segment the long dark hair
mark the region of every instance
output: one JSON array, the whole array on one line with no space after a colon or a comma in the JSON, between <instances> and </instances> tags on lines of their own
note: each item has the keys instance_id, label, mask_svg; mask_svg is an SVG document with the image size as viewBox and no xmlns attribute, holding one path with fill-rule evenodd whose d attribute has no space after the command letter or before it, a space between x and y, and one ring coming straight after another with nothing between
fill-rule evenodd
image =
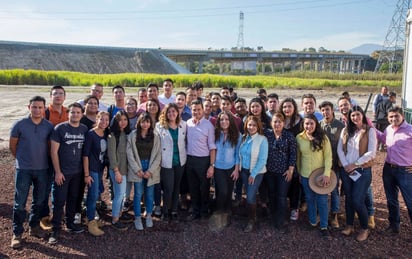
<instances>
[{"instance_id":1,"label":"long dark hair","mask_svg":"<svg viewBox=\"0 0 412 259\"><path fill-rule=\"evenodd\" d=\"M215 141L219 141L219 140L221 136L221 132L223 131L220 125L220 120L223 115L227 115L229 120L228 136L228 140L232 147L235 147L238 142L239 136L240 135L239 130L234 120L233 115L229 112L225 111L222 111L217 117L216 121L215 132Z\"/></svg>"},{"instance_id":2,"label":"long dark hair","mask_svg":"<svg viewBox=\"0 0 412 259\"><path fill-rule=\"evenodd\" d=\"M152 119L149 113L147 112L142 112L144 113L140 114L137 120L136 125L136 141L145 141L149 142L153 140L154 136L153 129L154 127ZM150 127L147 134L146 138L141 137L141 133L142 129L140 124L145 121L151 122L150 123Z\"/></svg>"},{"instance_id":3,"label":"long dark hair","mask_svg":"<svg viewBox=\"0 0 412 259\"><path fill-rule=\"evenodd\" d=\"M351 118L351 114L356 111L360 112L363 116L362 121L362 127L366 129L368 125L367 119L365 114L363 110L360 106L355 106L351 108L348 113L347 128L348 133L349 137L353 137L358 128L357 127L352 121Z\"/></svg>"},{"instance_id":4,"label":"long dark hair","mask_svg":"<svg viewBox=\"0 0 412 259\"><path fill-rule=\"evenodd\" d=\"M115 115L113 118L113 122L111 126L110 127L110 133L114 136L116 140L116 144L118 145L121 132L119 125L119 122L122 116L125 116L127 119L127 125L124 130L124 133L127 135L131 132L130 123L127 113L125 110L119 110Z\"/></svg>"},{"instance_id":5,"label":"long dark hair","mask_svg":"<svg viewBox=\"0 0 412 259\"><path fill-rule=\"evenodd\" d=\"M316 151L322 150L323 146L323 142L325 138L325 133L323 129L321 127L315 115L313 114L306 114L303 119L303 124L305 120L306 119L310 119L314 121L316 125L315 130L312 134L313 138L314 139L310 141L313 150Z\"/></svg>"},{"instance_id":6,"label":"long dark hair","mask_svg":"<svg viewBox=\"0 0 412 259\"><path fill-rule=\"evenodd\" d=\"M255 97L254 99L253 97L249 103L249 115L253 115L251 112L251 104L255 102L259 104L261 107L261 114L258 116L261 122L265 128L270 128L270 120L266 113L265 104L263 100L259 97Z\"/></svg>"},{"instance_id":7,"label":"long dark hair","mask_svg":"<svg viewBox=\"0 0 412 259\"><path fill-rule=\"evenodd\" d=\"M148 109L149 102L153 102L156 103L156 104L158 108L158 110L156 114L156 119L157 121L152 123L156 123L159 120L160 112L161 114L161 109L159 100L152 98L151 98L147 100L146 105L146 112Z\"/></svg>"},{"instance_id":8,"label":"long dark hair","mask_svg":"<svg viewBox=\"0 0 412 259\"><path fill-rule=\"evenodd\" d=\"M288 102L292 103L294 110L292 115L290 118L289 125L285 125L286 128L293 128L293 127L300 118L300 116L298 112L298 107L296 101L292 98L289 97L284 99L280 102L279 109L279 111L282 113L285 118L287 118L284 112L283 111L283 105ZM289 127L286 127L287 126Z\"/></svg>"}]
</instances>

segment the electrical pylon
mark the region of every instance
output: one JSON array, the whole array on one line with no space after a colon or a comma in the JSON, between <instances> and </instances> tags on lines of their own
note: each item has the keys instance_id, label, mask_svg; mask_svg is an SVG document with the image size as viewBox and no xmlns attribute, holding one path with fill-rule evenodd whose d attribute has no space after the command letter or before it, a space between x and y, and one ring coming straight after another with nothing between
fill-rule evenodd
<instances>
[{"instance_id":1,"label":"electrical pylon","mask_svg":"<svg viewBox=\"0 0 412 259\"><path fill-rule=\"evenodd\" d=\"M243 28L244 18L244 14L241 10L239 18L239 31L237 45L237 49L243 51L244 47L244 43Z\"/></svg>"},{"instance_id":2,"label":"electrical pylon","mask_svg":"<svg viewBox=\"0 0 412 259\"><path fill-rule=\"evenodd\" d=\"M396 73L402 68L404 48L405 48L405 32L407 14L410 7L411 0L398 0L396 5L396 9L391 21L383 46L382 50L380 51L378 60L375 68L375 72L378 72L380 68L383 64L388 63L389 65L389 73Z\"/></svg>"}]
</instances>

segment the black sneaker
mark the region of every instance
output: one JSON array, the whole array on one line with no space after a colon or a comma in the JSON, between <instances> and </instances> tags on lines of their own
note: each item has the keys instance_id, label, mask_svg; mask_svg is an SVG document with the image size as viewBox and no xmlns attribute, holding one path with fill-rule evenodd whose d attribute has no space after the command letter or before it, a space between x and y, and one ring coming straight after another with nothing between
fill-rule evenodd
<instances>
[{"instance_id":1,"label":"black sneaker","mask_svg":"<svg viewBox=\"0 0 412 259\"><path fill-rule=\"evenodd\" d=\"M324 228L320 230L320 236L323 238L327 239L331 239L331 237L328 229L326 228Z\"/></svg>"},{"instance_id":2,"label":"black sneaker","mask_svg":"<svg viewBox=\"0 0 412 259\"><path fill-rule=\"evenodd\" d=\"M71 233L80 233L84 232L84 229L78 225L77 225L73 223L69 224L67 224L66 227L68 232Z\"/></svg>"},{"instance_id":3,"label":"black sneaker","mask_svg":"<svg viewBox=\"0 0 412 259\"><path fill-rule=\"evenodd\" d=\"M124 231L127 230L127 226L126 226L122 223L119 221L118 221L114 223L112 222L111 226L116 229L120 231Z\"/></svg>"},{"instance_id":4,"label":"black sneaker","mask_svg":"<svg viewBox=\"0 0 412 259\"><path fill-rule=\"evenodd\" d=\"M400 228L392 225L391 225L385 229L385 232L389 234L399 234L400 232Z\"/></svg>"},{"instance_id":5,"label":"black sneaker","mask_svg":"<svg viewBox=\"0 0 412 259\"><path fill-rule=\"evenodd\" d=\"M51 233L51 234L48 240L48 244L56 244L58 242L59 230L53 230Z\"/></svg>"},{"instance_id":6,"label":"black sneaker","mask_svg":"<svg viewBox=\"0 0 412 259\"><path fill-rule=\"evenodd\" d=\"M188 222L200 219L202 217L198 214L195 214L193 213L189 215L186 219L186 221L190 221Z\"/></svg>"},{"instance_id":7,"label":"black sneaker","mask_svg":"<svg viewBox=\"0 0 412 259\"><path fill-rule=\"evenodd\" d=\"M134 218L134 216L133 216L128 213L122 213L121 217L119 219L120 222L125 223L129 223L133 222Z\"/></svg>"}]
</instances>

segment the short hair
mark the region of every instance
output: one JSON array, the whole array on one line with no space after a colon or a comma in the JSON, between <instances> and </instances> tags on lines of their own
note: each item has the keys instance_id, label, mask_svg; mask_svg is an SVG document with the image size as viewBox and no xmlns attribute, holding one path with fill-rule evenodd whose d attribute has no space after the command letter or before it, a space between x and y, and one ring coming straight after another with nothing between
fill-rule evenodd
<instances>
[{"instance_id":1,"label":"short hair","mask_svg":"<svg viewBox=\"0 0 412 259\"><path fill-rule=\"evenodd\" d=\"M86 105L90 99L95 99L97 101L97 105L99 105L99 100L96 96L92 95L88 95L84 98L83 102L84 100L84 105Z\"/></svg>"},{"instance_id":2,"label":"short hair","mask_svg":"<svg viewBox=\"0 0 412 259\"><path fill-rule=\"evenodd\" d=\"M185 99L187 98L187 94L185 92L181 91L175 94L177 95L175 96L182 95L186 98Z\"/></svg>"},{"instance_id":3,"label":"short hair","mask_svg":"<svg viewBox=\"0 0 412 259\"><path fill-rule=\"evenodd\" d=\"M158 90L156 91L159 91L159 88L157 84L155 83L149 83L146 88L147 89L152 88L150 87L154 87Z\"/></svg>"},{"instance_id":4,"label":"short hair","mask_svg":"<svg viewBox=\"0 0 412 259\"><path fill-rule=\"evenodd\" d=\"M396 93L391 91L390 93L389 91L389 97L396 97Z\"/></svg>"},{"instance_id":5,"label":"short hair","mask_svg":"<svg viewBox=\"0 0 412 259\"><path fill-rule=\"evenodd\" d=\"M221 94L218 92L211 92L210 94L210 98L211 97L215 95L219 96L220 100L222 98Z\"/></svg>"},{"instance_id":6,"label":"short hair","mask_svg":"<svg viewBox=\"0 0 412 259\"><path fill-rule=\"evenodd\" d=\"M222 89L220 90L229 90L230 91L229 87L228 86L224 86L220 88Z\"/></svg>"},{"instance_id":7,"label":"short hair","mask_svg":"<svg viewBox=\"0 0 412 259\"><path fill-rule=\"evenodd\" d=\"M396 106L391 107L388 111L388 113L391 112L393 112L401 114L403 117L404 113L402 107L396 105Z\"/></svg>"},{"instance_id":8,"label":"short hair","mask_svg":"<svg viewBox=\"0 0 412 259\"><path fill-rule=\"evenodd\" d=\"M301 97L302 103L304 99L307 98L313 99L316 104L316 99L314 95L310 93L308 94L306 94L302 95L302 99Z\"/></svg>"},{"instance_id":9,"label":"short hair","mask_svg":"<svg viewBox=\"0 0 412 259\"><path fill-rule=\"evenodd\" d=\"M103 84L99 83L95 82L97 83L95 83L91 86L94 86L103 87Z\"/></svg>"},{"instance_id":10,"label":"short hair","mask_svg":"<svg viewBox=\"0 0 412 259\"><path fill-rule=\"evenodd\" d=\"M273 98L277 100L279 100L279 98L278 94L274 93L272 93L267 96L268 99Z\"/></svg>"},{"instance_id":11,"label":"short hair","mask_svg":"<svg viewBox=\"0 0 412 259\"><path fill-rule=\"evenodd\" d=\"M163 84L165 82L169 82L173 84L174 84L174 82L171 78L167 78L163 80Z\"/></svg>"},{"instance_id":12,"label":"short hair","mask_svg":"<svg viewBox=\"0 0 412 259\"><path fill-rule=\"evenodd\" d=\"M201 83L203 82L197 81L193 83L192 86L193 87L197 90L205 88L203 87L205 86Z\"/></svg>"},{"instance_id":13,"label":"short hair","mask_svg":"<svg viewBox=\"0 0 412 259\"><path fill-rule=\"evenodd\" d=\"M260 88L257 90L257 94L260 95L264 94L265 96L267 94L266 89L262 88Z\"/></svg>"},{"instance_id":14,"label":"short hair","mask_svg":"<svg viewBox=\"0 0 412 259\"><path fill-rule=\"evenodd\" d=\"M143 92L147 92L147 89L142 87L143 88L139 88L138 93Z\"/></svg>"},{"instance_id":15,"label":"short hair","mask_svg":"<svg viewBox=\"0 0 412 259\"><path fill-rule=\"evenodd\" d=\"M59 89L63 90L65 96L66 94L64 87L60 85L54 85L56 86L52 86L50 90L50 97L52 95L52 91L55 90Z\"/></svg>"},{"instance_id":16,"label":"short hair","mask_svg":"<svg viewBox=\"0 0 412 259\"><path fill-rule=\"evenodd\" d=\"M188 90L197 90L195 87L191 86L187 86L186 88L186 92Z\"/></svg>"},{"instance_id":17,"label":"short hair","mask_svg":"<svg viewBox=\"0 0 412 259\"><path fill-rule=\"evenodd\" d=\"M83 109L82 105L76 102L72 103L68 106L69 111L70 110L72 109L70 108L80 108L82 111L83 113Z\"/></svg>"},{"instance_id":18,"label":"short hair","mask_svg":"<svg viewBox=\"0 0 412 259\"><path fill-rule=\"evenodd\" d=\"M40 96L36 96L32 97L29 101L29 104L32 104L34 102L43 102L44 105L46 105L46 101L44 97Z\"/></svg>"},{"instance_id":19,"label":"short hair","mask_svg":"<svg viewBox=\"0 0 412 259\"><path fill-rule=\"evenodd\" d=\"M348 91L344 91L342 94L342 96L348 95L349 97L349 92Z\"/></svg>"},{"instance_id":20,"label":"short hair","mask_svg":"<svg viewBox=\"0 0 412 259\"><path fill-rule=\"evenodd\" d=\"M120 85L117 85L112 88L112 94L116 89L120 89L124 92L122 93L125 93L125 91L124 87Z\"/></svg>"},{"instance_id":21,"label":"short hair","mask_svg":"<svg viewBox=\"0 0 412 259\"><path fill-rule=\"evenodd\" d=\"M233 104L233 102L231 98L229 97L231 96L225 96L227 95L221 97L222 102L223 100L228 101L232 104Z\"/></svg>"},{"instance_id":22,"label":"short hair","mask_svg":"<svg viewBox=\"0 0 412 259\"><path fill-rule=\"evenodd\" d=\"M246 104L247 103L245 98L239 97L234 101L235 104L240 102Z\"/></svg>"},{"instance_id":23,"label":"short hair","mask_svg":"<svg viewBox=\"0 0 412 259\"><path fill-rule=\"evenodd\" d=\"M328 101L324 101L319 105L319 109L323 108L327 106L331 106L330 107L333 111L334 106L332 102Z\"/></svg>"},{"instance_id":24,"label":"short hair","mask_svg":"<svg viewBox=\"0 0 412 259\"><path fill-rule=\"evenodd\" d=\"M340 103L338 102L344 99L348 101L350 104L350 101L348 97L344 96L340 96L338 99L337 103Z\"/></svg>"},{"instance_id":25,"label":"short hair","mask_svg":"<svg viewBox=\"0 0 412 259\"><path fill-rule=\"evenodd\" d=\"M202 100L196 99L192 101L190 105L192 106L193 105L201 105L203 110L203 105L201 101Z\"/></svg>"}]
</instances>

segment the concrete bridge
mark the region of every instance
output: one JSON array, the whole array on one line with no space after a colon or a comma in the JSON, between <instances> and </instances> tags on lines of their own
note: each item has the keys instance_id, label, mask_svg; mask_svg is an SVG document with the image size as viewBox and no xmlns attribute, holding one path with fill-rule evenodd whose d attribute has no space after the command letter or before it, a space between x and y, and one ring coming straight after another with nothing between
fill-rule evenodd
<instances>
[{"instance_id":1,"label":"concrete bridge","mask_svg":"<svg viewBox=\"0 0 412 259\"><path fill-rule=\"evenodd\" d=\"M340 73L362 73L366 60L370 58L368 55L364 55L345 53L327 53L280 51L243 51L221 50L199 50L177 49L164 49L158 48L160 52L175 62L185 63L185 67L189 69L192 62L199 62L199 72L202 73L202 64L207 61L213 61L219 65L221 74L224 63L231 63L236 69L247 68L256 69L256 64L258 63L270 65L273 72L275 67L279 67L281 72L285 72L286 65L292 70L302 70L306 67L313 71L328 71Z\"/></svg>"}]
</instances>

